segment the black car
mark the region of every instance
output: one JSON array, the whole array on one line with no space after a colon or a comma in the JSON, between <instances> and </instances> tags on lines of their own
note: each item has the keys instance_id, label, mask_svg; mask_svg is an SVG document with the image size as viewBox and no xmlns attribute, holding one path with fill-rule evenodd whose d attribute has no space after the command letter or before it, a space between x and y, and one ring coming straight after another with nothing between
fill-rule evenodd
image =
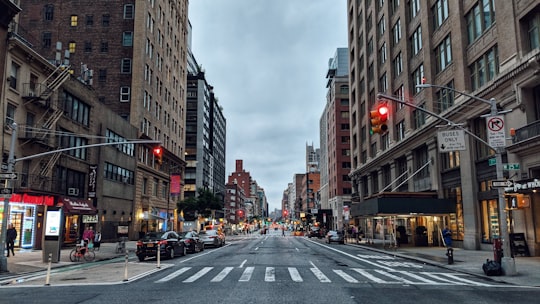
<instances>
[{"instance_id":1,"label":"black car","mask_svg":"<svg viewBox=\"0 0 540 304\"><path fill-rule=\"evenodd\" d=\"M320 228L318 227L312 227L309 232L308 234L308 238L315 237L321 238L322 237Z\"/></svg>"},{"instance_id":2,"label":"black car","mask_svg":"<svg viewBox=\"0 0 540 304\"><path fill-rule=\"evenodd\" d=\"M160 253L160 257L163 257L171 259L177 256L182 256L186 255L186 248L185 244L177 233L173 231L169 231L165 232L147 232L137 243L136 254L140 261L144 261L146 257L157 257L158 249Z\"/></svg>"},{"instance_id":3,"label":"black car","mask_svg":"<svg viewBox=\"0 0 540 304\"><path fill-rule=\"evenodd\" d=\"M180 237L188 251L192 253L199 252L204 250L204 244L197 232L193 231L189 231L187 232L183 232L179 233Z\"/></svg>"}]
</instances>

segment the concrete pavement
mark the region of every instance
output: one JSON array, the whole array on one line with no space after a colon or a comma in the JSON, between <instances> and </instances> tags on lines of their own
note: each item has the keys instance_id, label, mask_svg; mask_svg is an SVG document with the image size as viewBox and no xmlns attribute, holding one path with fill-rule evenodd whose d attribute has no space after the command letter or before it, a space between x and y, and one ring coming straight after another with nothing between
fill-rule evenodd
<instances>
[{"instance_id":1,"label":"concrete pavement","mask_svg":"<svg viewBox=\"0 0 540 304\"><path fill-rule=\"evenodd\" d=\"M156 259L150 259L144 262L139 262L134 255L136 244L133 240L126 243L129 259L126 259L126 253L116 253L116 243L103 243L99 251L96 251L96 260L92 262L80 262L74 263L69 260L69 253L73 248L61 249L60 262L51 264L51 275L47 276L49 263L43 262L41 250L16 250L16 255L8 258L8 273L0 273L0 286L42 286L47 284L53 286L87 284L120 284L133 281L145 275L165 269L173 265L166 260L160 261L159 268ZM356 246L374 251L386 253L454 271L492 279L494 281L523 286L531 286L540 287L540 257L515 257L517 276L496 276L488 277L483 274L482 265L487 259L493 259L493 251L476 251L454 248L454 263L449 265L445 247L413 247L404 246L396 248L385 246L380 242L368 244L364 242L358 243L347 243L347 246ZM228 242L247 237L265 237L258 235L240 236L227 236Z\"/></svg>"}]
</instances>

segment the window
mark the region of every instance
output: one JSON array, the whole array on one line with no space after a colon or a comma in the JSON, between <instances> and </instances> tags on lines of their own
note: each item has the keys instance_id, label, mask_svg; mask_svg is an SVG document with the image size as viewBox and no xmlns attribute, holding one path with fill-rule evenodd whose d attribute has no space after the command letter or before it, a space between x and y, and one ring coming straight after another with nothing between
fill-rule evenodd
<instances>
[{"instance_id":1,"label":"window","mask_svg":"<svg viewBox=\"0 0 540 304\"><path fill-rule=\"evenodd\" d=\"M20 67L17 63L13 62L11 64L11 69L9 79L9 87L13 89L17 90L17 80L19 75Z\"/></svg>"},{"instance_id":2,"label":"window","mask_svg":"<svg viewBox=\"0 0 540 304\"><path fill-rule=\"evenodd\" d=\"M411 44L413 56L418 54L422 48L422 35L421 26L419 26L414 32L411 38Z\"/></svg>"},{"instance_id":3,"label":"window","mask_svg":"<svg viewBox=\"0 0 540 304\"><path fill-rule=\"evenodd\" d=\"M536 13L531 19L527 21L527 30L528 34L529 50L532 50L540 48L540 13Z\"/></svg>"},{"instance_id":4,"label":"window","mask_svg":"<svg viewBox=\"0 0 540 304\"><path fill-rule=\"evenodd\" d=\"M398 19L394 25L392 29L393 38L393 42L394 46L398 44L401 39L401 26L400 19Z\"/></svg>"},{"instance_id":5,"label":"window","mask_svg":"<svg viewBox=\"0 0 540 304\"><path fill-rule=\"evenodd\" d=\"M43 32L42 35L42 47L47 49L50 48L51 48L51 39L52 35L51 32Z\"/></svg>"},{"instance_id":6,"label":"window","mask_svg":"<svg viewBox=\"0 0 540 304\"><path fill-rule=\"evenodd\" d=\"M106 14L102 15L102 26L104 27L108 27L110 24L110 16L109 14Z\"/></svg>"},{"instance_id":7,"label":"window","mask_svg":"<svg viewBox=\"0 0 540 304\"><path fill-rule=\"evenodd\" d=\"M93 26L94 21L93 20L93 15L86 15L86 25L89 26Z\"/></svg>"},{"instance_id":8,"label":"window","mask_svg":"<svg viewBox=\"0 0 540 304\"><path fill-rule=\"evenodd\" d=\"M124 137L109 129L106 130L107 143L122 142L124 142L128 140ZM116 147L119 151L127 155L134 156L135 144L131 143L126 143L122 144L118 144Z\"/></svg>"},{"instance_id":9,"label":"window","mask_svg":"<svg viewBox=\"0 0 540 304\"><path fill-rule=\"evenodd\" d=\"M381 92L385 93L388 89L388 83L386 75L386 73L383 73L379 80L379 88L380 92Z\"/></svg>"},{"instance_id":10,"label":"window","mask_svg":"<svg viewBox=\"0 0 540 304\"><path fill-rule=\"evenodd\" d=\"M394 74L394 78L398 77L403 71L403 65L402 54L400 51L397 56L394 58L393 62Z\"/></svg>"},{"instance_id":11,"label":"window","mask_svg":"<svg viewBox=\"0 0 540 304\"><path fill-rule=\"evenodd\" d=\"M87 54L88 53L92 51L92 45L91 41L85 41L84 46L84 50Z\"/></svg>"},{"instance_id":12,"label":"window","mask_svg":"<svg viewBox=\"0 0 540 304\"><path fill-rule=\"evenodd\" d=\"M385 44L384 42L379 51L379 64L382 65L386 62L387 58L386 42Z\"/></svg>"},{"instance_id":13,"label":"window","mask_svg":"<svg viewBox=\"0 0 540 304\"><path fill-rule=\"evenodd\" d=\"M497 75L499 71L498 58L498 52L497 45L489 50L484 54L470 66L471 83L473 91L479 88L491 80Z\"/></svg>"},{"instance_id":14,"label":"window","mask_svg":"<svg viewBox=\"0 0 540 304\"><path fill-rule=\"evenodd\" d=\"M437 29L441 26L446 19L448 19L448 0L437 0L432 9L432 13L434 20L434 28Z\"/></svg>"},{"instance_id":15,"label":"window","mask_svg":"<svg viewBox=\"0 0 540 304\"><path fill-rule=\"evenodd\" d=\"M454 91L447 89L443 88L436 92L436 97L437 101L438 111L440 113L453 106L454 102ZM446 87L453 88L453 81L452 81L446 85Z\"/></svg>"},{"instance_id":16,"label":"window","mask_svg":"<svg viewBox=\"0 0 540 304\"><path fill-rule=\"evenodd\" d=\"M120 102L129 102L130 100L130 87L126 86L124 86L120 88Z\"/></svg>"},{"instance_id":17,"label":"window","mask_svg":"<svg viewBox=\"0 0 540 304\"><path fill-rule=\"evenodd\" d=\"M132 66L132 62L130 58L123 58L121 62L121 73L124 74L130 74L131 72Z\"/></svg>"},{"instance_id":18,"label":"window","mask_svg":"<svg viewBox=\"0 0 540 304\"><path fill-rule=\"evenodd\" d=\"M9 103L8 104L6 110L5 126L10 126L14 123L15 119L15 117L16 107L13 105Z\"/></svg>"},{"instance_id":19,"label":"window","mask_svg":"<svg viewBox=\"0 0 540 304\"><path fill-rule=\"evenodd\" d=\"M72 41L70 43L69 41L68 48L70 53L73 54L75 53L76 49L76 43Z\"/></svg>"},{"instance_id":20,"label":"window","mask_svg":"<svg viewBox=\"0 0 540 304\"><path fill-rule=\"evenodd\" d=\"M410 13L411 19L415 18L417 16L420 9L420 0L410 0Z\"/></svg>"},{"instance_id":21,"label":"window","mask_svg":"<svg viewBox=\"0 0 540 304\"><path fill-rule=\"evenodd\" d=\"M340 116L342 118L349 118L349 111L341 111Z\"/></svg>"},{"instance_id":22,"label":"window","mask_svg":"<svg viewBox=\"0 0 540 304\"><path fill-rule=\"evenodd\" d=\"M134 184L134 175L135 177L134 171L132 171L105 161L104 168L104 178L108 180L119 182L132 185ZM147 180L145 177L143 180L143 194L146 194L146 186Z\"/></svg>"},{"instance_id":23,"label":"window","mask_svg":"<svg viewBox=\"0 0 540 304\"><path fill-rule=\"evenodd\" d=\"M435 51L437 65L436 66L436 72L438 73L443 71L444 70L451 64L452 60L451 43L451 38L449 34L436 48Z\"/></svg>"},{"instance_id":24,"label":"window","mask_svg":"<svg viewBox=\"0 0 540 304\"><path fill-rule=\"evenodd\" d=\"M124 5L124 9L123 18L126 19L133 19L134 17L134 5L132 4L126 4Z\"/></svg>"},{"instance_id":25,"label":"window","mask_svg":"<svg viewBox=\"0 0 540 304\"><path fill-rule=\"evenodd\" d=\"M107 53L108 51L108 42L104 41L106 42L102 42L101 41L100 52L104 53Z\"/></svg>"},{"instance_id":26,"label":"window","mask_svg":"<svg viewBox=\"0 0 540 304\"><path fill-rule=\"evenodd\" d=\"M421 91L421 88L417 87L418 85L422 84L422 80L424 77L424 68L422 63L414 72L413 70L412 79L413 77L414 90L413 90L415 94Z\"/></svg>"},{"instance_id":27,"label":"window","mask_svg":"<svg viewBox=\"0 0 540 304\"><path fill-rule=\"evenodd\" d=\"M89 124L90 106L64 90L63 94L64 104L64 116L73 120L87 127Z\"/></svg>"},{"instance_id":28,"label":"window","mask_svg":"<svg viewBox=\"0 0 540 304\"><path fill-rule=\"evenodd\" d=\"M54 6L51 4L46 4L44 8L44 20L47 21L52 21L54 17Z\"/></svg>"},{"instance_id":29,"label":"window","mask_svg":"<svg viewBox=\"0 0 540 304\"><path fill-rule=\"evenodd\" d=\"M98 81L101 82L105 82L107 79L107 70L105 69L99 69L98 72Z\"/></svg>"},{"instance_id":30,"label":"window","mask_svg":"<svg viewBox=\"0 0 540 304\"><path fill-rule=\"evenodd\" d=\"M122 43L123 46L132 46L133 44L133 32L129 31L130 32L123 32L123 36Z\"/></svg>"},{"instance_id":31,"label":"window","mask_svg":"<svg viewBox=\"0 0 540 304\"><path fill-rule=\"evenodd\" d=\"M416 130L426 124L426 113L420 110L416 110L416 108L413 112L414 126ZM420 104L422 105L418 105L418 107L423 109L425 108L425 104Z\"/></svg>"},{"instance_id":32,"label":"window","mask_svg":"<svg viewBox=\"0 0 540 304\"><path fill-rule=\"evenodd\" d=\"M468 41L470 45L488 29L492 26L495 20L495 9L494 0L479 0L477 5L476 5L466 14L465 18L467 25Z\"/></svg>"},{"instance_id":33,"label":"window","mask_svg":"<svg viewBox=\"0 0 540 304\"><path fill-rule=\"evenodd\" d=\"M405 139L405 123L403 120L396 124L396 130L397 140L400 141L404 139Z\"/></svg>"},{"instance_id":34,"label":"window","mask_svg":"<svg viewBox=\"0 0 540 304\"><path fill-rule=\"evenodd\" d=\"M374 47L373 43L373 39L371 37L368 41L367 46L367 55L370 56L373 52Z\"/></svg>"},{"instance_id":35,"label":"window","mask_svg":"<svg viewBox=\"0 0 540 304\"><path fill-rule=\"evenodd\" d=\"M78 23L78 16L76 15L71 15L70 22L70 26L73 27L77 27Z\"/></svg>"},{"instance_id":36,"label":"window","mask_svg":"<svg viewBox=\"0 0 540 304\"><path fill-rule=\"evenodd\" d=\"M386 25L384 16L379 20L377 30L378 28L378 36L381 37L382 37L385 32L386 28Z\"/></svg>"},{"instance_id":37,"label":"window","mask_svg":"<svg viewBox=\"0 0 540 304\"><path fill-rule=\"evenodd\" d=\"M158 191L158 187L159 183L157 178L153 178L152 195L157 197Z\"/></svg>"},{"instance_id":38,"label":"window","mask_svg":"<svg viewBox=\"0 0 540 304\"><path fill-rule=\"evenodd\" d=\"M66 148L83 146L88 145L88 140L85 138L74 136L64 136L60 135L58 138L58 142L61 148ZM87 148L81 148L79 149L70 150L63 152L69 155L79 159L86 160L87 158ZM68 132L65 129L64 132Z\"/></svg>"},{"instance_id":39,"label":"window","mask_svg":"<svg viewBox=\"0 0 540 304\"><path fill-rule=\"evenodd\" d=\"M391 13L393 14L397 12L400 4L400 0L391 0Z\"/></svg>"},{"instance_id":40,"label":"window","mask_svg":"<svg viewBox=\"0 0 540 304\"><path fill-rule=\"evenodd\" d=\"M441 165L443 170L446 170L456 168L460 166L460 156L459 151L451 151L447 153L441 153Z\"/></svg>"}]
</instances>

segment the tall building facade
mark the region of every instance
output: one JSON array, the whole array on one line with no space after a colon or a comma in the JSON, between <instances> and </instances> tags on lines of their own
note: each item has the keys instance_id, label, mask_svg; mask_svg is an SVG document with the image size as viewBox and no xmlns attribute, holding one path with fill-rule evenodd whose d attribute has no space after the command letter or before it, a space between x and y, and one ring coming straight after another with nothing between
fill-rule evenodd
<instances>
[{"instance_id":1,"label":"tall building facade","mask_svg":"<svg viewBox=\"0 0 540 304\"><path fill-rule=\"evenodd\" d=\"M333 58L329 59L329 65L327 75L327 101L324 114L326 124L324 133L326 146L324 149L321 142L321 150L326 150L326 172L321 172L321 176L326 175L328 193L327 195L328 199L324 209L331 209L333 217L333 229L341 229L345 226L348 226L348 222L344 222L343 213L344 206L350 206L351 202L351 185L349 177L351 164L350 147L349 95L348 58L348 48L338 48Z\"/></svg>"},{"instance_id":2,"label":"tall building facade","mask_svg":"<svg viewBox=\"0 0 540 304\"><path fill-rule=\"evenodd\" d=\"M491 249L494 240L500 238L501 216L504 212L511 219L509 229L513 233L523 233L531 252L540 255L540 229L537 225L540 202L534 183L529 187L521 187L538 178L538 144L532 144L538 135L534 128L540 120L539 103L540 21L540 1L504 1L484 0L450 1L390 0L386 1L348 1L348 19L350 67L351 147L353 202L351 212L356 224L362 226L368 237L385 237L401 230L402 242L411 242L417 245L437 244L441 227L447 225L451 228L455 245L468 249ZM494 99L498 110L512 110L504 116L504 133L514 135L511 140L503 140L505 146L500 151L503 163L518 163L520 169L503 171L503 179L513 179L516 187L505 190L505 200L520 198L521 205L500 209L497 189L492 184L497 178L496 166L489 165L497 152L488 146L488 123L483 115L490 114L491 108L478 98L486 100ZM437 115L461 126L476 136L464 135L464 150L441 151L437 126L442 125ZM387 133L370 135L369 112L380 102L386 102L390 109ZM376 99L379 92L395 98L385 101Z\"/></svg>"},{"instance_id":3,"label":"tall building facade","mask_svg":"<svg viewBox=\"0 0 540 304\"><path fill-rule=\"evenodd\" d=\"M135 207L130 233L161 229L168 229L174 226L176 201L182 197L182 192L171 192L172 180L176 181L175 189L181 189L177 178L171 179L172 175L184 177L185 129L187 68L188 0L170 2L159 0L133 2L119 1L107 1L100 4L53 0L46 3L36 2L23 2L21 6L20 25L29 35L29 41L40 54L57 65L67 56L72 64L69 68L95 89L100 103L107 106L123 118L139 129L138 138L160 141L164 149L161 161L152 154L153 145L137 145L136 152L138 163L136 178Z\"/></svg>"}]
</instances>

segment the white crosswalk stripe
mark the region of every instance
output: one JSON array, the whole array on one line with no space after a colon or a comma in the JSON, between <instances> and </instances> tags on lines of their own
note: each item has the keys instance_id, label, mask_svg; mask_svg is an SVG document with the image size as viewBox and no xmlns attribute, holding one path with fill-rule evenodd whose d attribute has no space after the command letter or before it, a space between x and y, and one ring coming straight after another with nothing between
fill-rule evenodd
<instances>
[{"instance_id":1,"label":"white crosswalk stripe","mask_svg":"<svg viewBox=\"0 0 540 304\"><path fill-rule=\"evenodd\" d=\"M218 269L214 267L202 267L198 269L191 267L183 267L154 282L161 283L173 280L178 277L183 276L179 279L184 283L200 282L205 280L206 276L210 282L216 283L224 281L237 280L240 282L250 282L253 278L262 279L266 282L275 282L278 280L290 280L300 283L317 281L321 283L344 282L354 284L365 283L420 285L455 285L482 286L486 287L495 285L475 281L469 276L465 274L453 273L445 273L419 272L399 270L391 270L352 268L346 268L329 270L328 276L317 267L304 268L288 267L283 271L278 267L229 267Z\"/></svg>"}]
</instances>

